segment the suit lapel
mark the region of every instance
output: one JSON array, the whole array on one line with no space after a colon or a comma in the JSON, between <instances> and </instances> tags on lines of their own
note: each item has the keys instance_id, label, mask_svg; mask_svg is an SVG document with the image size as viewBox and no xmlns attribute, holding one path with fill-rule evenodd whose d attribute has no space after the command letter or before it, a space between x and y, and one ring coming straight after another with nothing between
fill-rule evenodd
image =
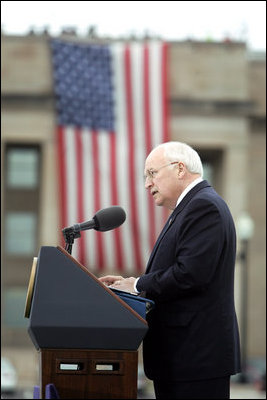
<instances>
[{"instance_id":1,"label":"suit lapel","mask_svg":"<svg viewBox=\"0 0 267 400\"><path fill-rule=\"evenodd\" d=\"M147 264L146 273L149 272L152 262L159 245L161 241L172 224L177 216L194 196L198 191L206 187L210 187L209 183L205 180L204 180L198 184L191 189L186 195L183 199L173 211L162 230L152 250L149 260Z\"/></svg>"},{"instance_id":2,"label":"suit lapel","mask_svg":"<svg viewBox=\"0 0 267 400\"><path fill-rule=\"evenodd\" d=\"M173 221L173 212L168 219L159 236L152 250L149 260L147 264L147 267L146 272L148 272L149 267L156 251L162 239Z\"/></svg>"}]
</instances>

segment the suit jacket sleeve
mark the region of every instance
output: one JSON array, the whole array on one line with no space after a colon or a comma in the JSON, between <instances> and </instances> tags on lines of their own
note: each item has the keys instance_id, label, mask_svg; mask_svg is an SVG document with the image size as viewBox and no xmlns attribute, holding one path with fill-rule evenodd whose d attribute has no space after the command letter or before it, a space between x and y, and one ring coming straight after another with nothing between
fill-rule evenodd
<instances>
[{"instance_id":1,"label":"suit jacket sleeve","mask_svg":"<svg viewBox=\"0 0 267 400\"><path fill-rule=\"evenodd\" d=\"M198 198L191 201L182 212L177 215L172 225L162 240L156 253L150 269L148 273L140 277L137 286L137 291L146 291L147 295L159 301L167 301L180 296L185 296L197 291L205 290L211 281L217 268L219 268L223 250L225 234L225 224L223 212L216 204L207 199L200 199Z\"/></svg>"}]
</instances>

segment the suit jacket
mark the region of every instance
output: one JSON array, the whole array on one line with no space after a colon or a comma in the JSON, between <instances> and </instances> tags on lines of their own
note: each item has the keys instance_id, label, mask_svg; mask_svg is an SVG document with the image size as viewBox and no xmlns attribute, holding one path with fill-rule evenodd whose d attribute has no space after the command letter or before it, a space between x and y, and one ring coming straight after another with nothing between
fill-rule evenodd
<instances>
[{"instance_id":1,"label":"suit jacket","mask_svg":"<svg viewBox=\"0 0 267 400\"><path fill-rule=\"evenodd\" d=\"M236 253L236 237L234 223L228 207L224 201L205 180L191 189L170 216L157 241L150 256L145 274L141 276L137 284L137 290L146 292L146 297L155 301L155 308L147 314L149 329L143 342L144 371L149 379L186 380L208 379L233 374L240 372L240 349L238 327L234 303L234 273Z\"/></svg>"}]
</instances>

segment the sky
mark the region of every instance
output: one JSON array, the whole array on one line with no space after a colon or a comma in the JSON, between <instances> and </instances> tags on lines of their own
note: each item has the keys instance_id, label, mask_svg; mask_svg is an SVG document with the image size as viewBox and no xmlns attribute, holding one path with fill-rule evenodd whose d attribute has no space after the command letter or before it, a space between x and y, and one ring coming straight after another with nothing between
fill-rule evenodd
<instances>
[{"instance_id":1,"label":"sky","mask_svg":"<svg viewBox=\"0 0 267 400\"><path fill-rule=\"evenodd\" d=\"M81 36L87 35L88 29L93 25L98 36L108 36L114 38L134 36L141 39L146 34L168 40L206 40L221 41L227 37L233 40L246 42L249 50L254 51L266 51L266 1L260 1L63 1L1 1L1 27L4 34L25 35L32 29L38 34L47 27L51 35L56 36L66 27L76 28L77 34Z\"/></svg>"}]
</instances>

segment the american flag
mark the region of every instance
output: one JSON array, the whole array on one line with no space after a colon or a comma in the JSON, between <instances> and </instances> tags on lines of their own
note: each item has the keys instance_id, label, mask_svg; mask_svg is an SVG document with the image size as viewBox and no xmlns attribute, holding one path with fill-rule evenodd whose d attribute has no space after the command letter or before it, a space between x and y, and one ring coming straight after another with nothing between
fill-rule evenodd
<instances>
[{"instance_id":1,"label":"american flag","mask_svg":"<svg viewBox=\"0 0 267 400\"><path fill-rule=\"evenodd\" d=\"M81 232L81 237L75 240L72 252L73 256L95 273L120 273L137 275L144 272L151 250L167 217L163 209L155 206L154 201L144 187L144 162L150 151L158 144L168 140L167 95L167 44L161 41L116 42L109 44L78 43L54 38L51 43L54 84L57 112L57 135L59 166L60 209L61 215L60 229L92 218L98 210L113 205L120 205L126 211L126 221L119 228L106 232L99 232L92 230Z\"/></svg>"}]
</instances>

